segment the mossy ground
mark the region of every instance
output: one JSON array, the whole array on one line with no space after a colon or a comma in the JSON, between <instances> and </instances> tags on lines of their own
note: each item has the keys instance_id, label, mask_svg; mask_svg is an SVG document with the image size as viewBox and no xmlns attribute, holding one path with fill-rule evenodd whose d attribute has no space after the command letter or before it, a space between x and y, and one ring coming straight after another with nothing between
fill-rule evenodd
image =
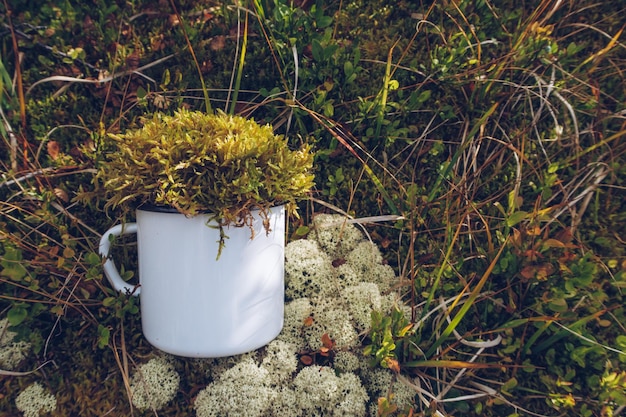
<instances>
[{"instance_id":1,"label":"mossy ground","mask_svg":"<svg viewBox=\"0 0 626 417\"><path fill-rule=\"evenodd\" d=\"M363 339L364 344L395 342L380 351L379 363L397 364L405 377L418 378L436 393L449 388L451 398L489 380L496 394L437 406L451 415L515 415L515 404L541 415L603 416L626 407L626 336L623 291L626 287L625 156L626 50L623 33L624 11L613 2L503 1L304 1L264 0L252 2L179 1L49 2L10 0L0 6L0 103L2 110L0 128L0 312L10 318L20 338L32 344L35 353L17 370L42 369L26 377L2 376L0 396L0 416L16 416L14 396L33 381L43 381L58 397L57 415L140 415L129 403L122 374L154 354L141 335L136 304L105 286L96 249L100 234L123 217L97 196L78 204L75 198L82 191L93 191L92 181L105 135L138 127L141 116L183 108L206 109L202 78L212 106L267 122L296 145L305 140L315 143L316 186L309 202L302 204L302 218L291 222L290 239L302 237L314 212L341 211L355 217L376 217L366 228L400 278L398 285L420 321L422 312L448 305L453 326L443 319L414 334L402 334L398 319L380 320L378 329ZM160 415L183 415L207 380L191 363L180 360L176 366L185 375L178 397ZM473 360L488 368L468 368L459 375L452 360L468 361L473 352L452 333L454 329L467 341L503 340L499 346ZM414 415L431 415L429 408L419 404ZM243 70L238 67L246 38ZM134 249L121 248L130 260Z\"/></svg>"}]
</instances>

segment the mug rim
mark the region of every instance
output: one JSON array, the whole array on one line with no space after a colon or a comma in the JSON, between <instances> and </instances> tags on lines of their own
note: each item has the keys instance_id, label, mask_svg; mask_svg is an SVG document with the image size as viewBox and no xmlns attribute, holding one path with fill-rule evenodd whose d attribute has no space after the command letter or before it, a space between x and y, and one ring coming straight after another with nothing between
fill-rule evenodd
<instances>
[{"instance_id":1,"label":"mug rim","mask_svg":"<svg viewBox=\"0 0 626 417\"><path fill-rule=\"evenodd\" d=\"M163 205L158 205L150 203L144 203L137 207L137 210L166 213L180 213L178 210L171 206Z\"/></svg>"},{"instance_id":2,"label":"mug rim","mask_svg":"<svg viewBox=\"0 0 626 417\"><path fill-rule=\"evenodd\" d=\"M176 214L182 214L175 208L171 206L165 205L159 205L151 203L143 203L136 209L139 210L151 212ZM210 209L205 211L198 212L198 214L207 214L211 213ZM270 207L272 208L276 208L284 206L284 202L283 204L277 204ZM255 209L251 211L256 211L259 209Z\"/></svg>"}]
</instances>

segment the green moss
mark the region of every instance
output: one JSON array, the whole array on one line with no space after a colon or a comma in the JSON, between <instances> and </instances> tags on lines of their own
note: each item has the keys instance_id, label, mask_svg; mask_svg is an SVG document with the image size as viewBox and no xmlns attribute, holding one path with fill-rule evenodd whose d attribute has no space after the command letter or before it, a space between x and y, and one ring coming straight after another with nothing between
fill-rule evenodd
<instances>
[{"instance_id":1,"label":"green moss","mask_svg":"<svg viewBox=\"0 0 626 417\"><path fill-rule=\"evenodd\" d=\"M108 206L132 209L144 203L171 206L187 216L209 211L223 226L231 224L250 224L251 210L258 209L265 213L272 205L287 204L293 212L297 200L305 197L313 184L312 166L313 156L310 146L305 144L296 150L291 150L286 139L280 135L275 135L269 125L261 126L253 120L221 113L209 114L181 109L171 116L158 113L146 121L142 128L115 135L108 135L110 149L100 167L97 177L107 191Z\"/></svg>"}]
</instances>

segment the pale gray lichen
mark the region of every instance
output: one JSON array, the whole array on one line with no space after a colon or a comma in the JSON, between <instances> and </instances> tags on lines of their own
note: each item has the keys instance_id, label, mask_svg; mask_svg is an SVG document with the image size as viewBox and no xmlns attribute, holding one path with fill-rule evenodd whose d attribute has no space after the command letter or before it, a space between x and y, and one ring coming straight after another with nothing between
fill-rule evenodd
<instances>
[{"instance_id":1,"label":"pale gray lichen","mask_svg":"<svg viewBox=\"0 0 626 417\"><path fill-rule=\"evenodd\" d=\"M294 299L316 295L325 295L330 294L334 291L333 282L332 260L326 253L322 252L317 244L313 241L304 239L300 239L289 243L285 248L285 294L287 298Z\"/></svg>"},{"instance_id":2,"label":"pale gray lichen","mask_svg":"<svg viewBox=\"0 0 626 417\"><path fill-rule=\"evenodd\" d=\"M392 371L387 369L366 367L362 370L361 374L370 394L374 398L385 396L387 396L389 388L390 388L394 378Z\"/></svg>"},{"instance_id":3,"label":"pale gray lichen","mask_svg":"<svg viewBox=\"0 0 626 417\"><path fill-rule=\"evenodd\" d=\"M394 394L393 401L400 409L404 409L407 407L415 407L415 400L416 392L413 388L402 382L398 380L396 380L391 384L390 391Z\"/></svg>"},{"instance_id":4,"label":"pale gray lichen","mask_svg":"<svg viewBox=\"0 0 626 417\"><path fill-rule=\"evenodd\" d=\"M148 362L139 366L136 372L132 376L130 385L132 394L132 402L139 410L152 409L158 410L163 407L174 398L178 390L180 381L180 377L174 368L172 363L166 357L158 357L149 360Z\"/></svg>"},{"instance_id":5,"label":"pale gray lichen","mask_svg":"<svg viewBox=\"0 0 626 417\"><path fill-rule=\"evenodd\" d=\"M257 351L252 351L237 355L214 358L211 361L210 371L208 373L209 377L214 380L216 379L227 370L231 368L240 362L249 359L256 360L257 355Z\"/></svg>"},{"instance_id":6,"label":"pale gray lichen","mask_svg":"<svg viewBox=\"0 0 626 417\"><path fill-rule=\"evenodd\" d=\"M312 350L318 350L323 346L322 339L323 334L327 334L335 344L338 349L345 348L354 347L358 345L358 334L353 323L353 320L347 308L339 297L335 299L323 298L318 299L313 308L313 319L311 324L304 327L304 332L308 347Z\"/></svg>"},{"instance_id":7,"label":"pale gray lichen","mask_svg":"<svg viewBox=\"0 0 626 417\"><path fill-rule=\"evenodd\" d=\"M338 351L335 355L333 364L335 369L341 372L356 372L361 368L362 364L365 360L362 356L358 356L358 355L350 351Z\"/></svg>"},{"instance_id":8,"label":"pale gray lichen","mask_svg":"<svg viewBox=\"0 0 626 417\"><path fill-rule=\"evenodd\" d=\"M387 265L379 264L381 265L375 265L368 273L368 277L367 281L372 282L377 284L382 292L386 292L390 290L396 282L397 278L393 269L391 266Z\"/></svg>"},{"instance_id":9,"label":"pale gray lichen","mask_svg":"<svg viewBox=\"0 0 626 417\"><path fill-rule=\"evenodd\" d=\"M352 225L343 223L344 217L321 214L315 218L313 230L307 238L290 242L285 249L285 267L286 299L283 329L276 339L254 354L212 362L218 369L209 373L213 381L198 394L195 404L197 417L234 416L272 417L277 416L304 417L315 416L362 417L368 414L368 400L375 404L379 395L392 389L400 390L388 369L372 374L363 355L359 335L369 330L372 309L388 312L398 302L398 295L390 290L396 277L391 267L383 264L383 259L377 247L365 239L359 230ZM323 356L324 366L317 364L302 367L298 372L298 354L309 359ZM329 348L325 333L333 343L328 356L318 355L322 348ZM410 393L399 396L405 404L411 404ZM361 379L360 374L370 378Z\"/></svg>"},{"instance_id":10,"label":"pale gray lichen","mask_svg":"<svg viewBox=\"0 0 626 417\"><path fill-rule=\"evenodd\" d=\"M277 385L290 379L296 370L298 365L298 359L293 345L287 342L280 340L274 340L267 345L265 355L260 365L269 372L270 383Z\"/></svg>"},{"instance_id":11,"label":"pale gray lichen","mask_svg":"<svg viewBox=\"0 0 626 417\"><path fill-rule=\"evenodd\" d=\"M276 391L277 394L270 403L265 415L268 417L298 417L302 416L302 411L299 407L297 399L297 395L291 384L281 386Z\"/></svg>"},{"instance_id":12,"label":"pale gray lichen","mask_svg":"<svg viewBox=\"0 0 626 417\"><path fill-rule=\"evenodd\" d=\"M363 386L359 377L352 373L348 372L342 374L338 377L340 382L339 383L340 392L339 397L339 401L333 411L333 415L337 417L360 417L365 415L366 409L366 404L369 399L366 389Z\"/></svg>"},{"instance_id":13,"label":"pale gray lichen","mask_svg":"<svg viewBox=\"0 0 626 417\"><path fill-rule=\"evenodd\" d=\"M56 409L57 403L56 397L44 389L44 388L38 381L29 386L16 397L15 402L17 409L22 412L24 417L37 417L44 413L48 413L52 412Z\"/></svg>"},{"instance_id":14,"label":"pale gray lichen","mask_svg":"<svg viewBox=\"0 0 626 417\"><path fill-rule=\"evenodd\" d=\"M382 298L377 284L367 282L363 282L346 288L342 291L342 295L354 321L357 331L362 332L368 330L371 326L371 314L373 310L380 310L382 305Z\"/></svg>"},{"instance_id":15,"label":"pale gray lichen","mask_svg":"<svg viewBox=\"0 0 626 417\"><path fill-rule=\"evenodd\" d=\"M277 339L284 341L294 346L296 351L303 349L306 345L306 340L304 337L304 333L305 321L312 316L313 310L313 306L308 298L300 298L286 303L284 310L284 323L283 328Z\"/></svg>"},{"instance_id":16,"label":"pale gray lichen","mask_svg":"<svg viewBox=\"0 0 626 417\"><path fill-rule=\"evenodd\" d=\"M347 219L341 215L323 214L318 214L313 219L312 229L307 238L317 242L323 251L333 256L333 259L340 259L344 257L358 245L364 238L363 234L353 224L347 223Z\"/></svg>"},{"instance_id":17,"label":"pale gray lichen","mask_svg":"<svg viewBox=\"0 0 626 417\"><path fill-rule=\"evenodd\" d=\"M381 291L385 291L389 289L396 277L392 267L383 264L383 258L377 246L372 242L368 240L364 240L357 244L355 248L346 255L346 263L352 267L362 277L360 282L372 282L378 284Z\"/></svg>"},{"instance_id":18,"label":"pale gray lichen","mask_svg":"<svg viewBox=\"0 0 626 417\"><path fill-rule=\"evenodd\" d=\"M325 415L332 412L332 408L336 405L339 394L338 380L333 369L325 366L315 366L313 367L306 367L301 370L295 378L293 382L296 394L297 403L300 409L307 415Z\"/></svg>"},{"instance_id":19,"label":"pale gray lichen","mask_svg":"<svg viewBox=\"0 0 626 417\"><path fill-rule=\"evenodd\" d=\"M16 333L9 330L9 324L7 319L0 320L0 369L12 370L16 369L21 362L26 358L27 354L31 347L30 343L23 341L15 341Z\"/></svg>"},{"instance_id":20,"label":"pale gray lichen","mask_svg":"<svg viewBox=\"0 0 626 417\"><path fill-rule=\"evenodd\" d=\"M212 380L216 379L225 371L231 368L245 358L251 358L255 359L257 355L257 351L252 351L237 355L236 355L213 358L189 358L189 360L195 367L198 371L202 372L207 379Z\"/></svg>"},{"instance_id":21,"label":"pale gray lichen","mask_svg":"<svg viewBox=\"0 0 626 417\"><path fill-rule=\"evenodd\" d=\"M369 397L359 378L350 372L337 376L332 368L324 366L304 367L294 379L294 384L297 403L305 416L317 415L321 416L358 417L365 415L366 404Z\"/></svg>"},{"instance_id":22,"label":"pale gray lichen","mask_svg":"<svg viewBox=\"0 0 626 417\"><path fill-rule=\"evenodd\" d=\"M194 405L197 417L233 417L237 416L260 417L264 415L277 395L277 391L270 387L271 381L268 370L257 365L252 358L246 358L227 371L201 391L196 398Z\"/></svg>"},{"instance_id":23,"label":"pale gray lichen","mask_svg":"<svg viewBox=\"0 0 626 417\"><path fill-rule=\"evenodd\" d=\"M356 285L362 282L364 278L362 273L360 273L352 264L344 263L336 267L334 271L339 283L342 287L346 287Z\"/></svg>"},{"instance_id":24,"label":"pale gray lichen","mask_svg":"<svg viewBox=\"0 0 626 417\"><path fill-rule=\"evenodd\" d=\"M378 246L368 240L361 240L346 256L346 262L359 267L360 272L367 273L368 269L372 268L373 266L382 264L383 258Z\"/></svg>"},{"instance_id":25,"label":"pale gray lichen","mask_svg":"<svg viewBox=\"0 0 626 417\"><path fill-rule=\"evenodd\" d=\"M369 393L373 399L384 397L389 397L390 394L394 394L392 402L397 405L399 409L403 409L409 406L413 406L416 393L414 389L407 385L397 380L392 371L388 369L377 368L375 369L367 368L361 373L364 378L364 382L367 387Z\"/></svg>"},{"instance_id":26,"label":"pale gray lichen","mask_svg":"<svg viewBox=\"0 0 626 417\"><path fill-rule=\"evenodd\" d=\"M411 307L404 304L400 298L399 294L392 292L387 294L381 295L381 307L380 311L388 313L395 309L400 309L403 313L405 318L409 320L411 319Z\"/></svg>"}]
</instances>

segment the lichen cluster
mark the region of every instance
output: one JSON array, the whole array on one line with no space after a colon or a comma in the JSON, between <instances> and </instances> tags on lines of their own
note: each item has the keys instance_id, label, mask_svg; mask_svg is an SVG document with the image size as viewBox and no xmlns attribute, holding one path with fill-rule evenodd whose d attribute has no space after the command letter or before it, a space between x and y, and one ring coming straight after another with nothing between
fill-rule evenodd
<instances>
[{"instance_id":1,"label":"lichen cluster","mask_svg":"<svg viewBox=\"0 0 626 417\"><path fill-rule=\"evenodd\" d=\"M359 377L351 372L336 373L334 369L328 366L317 366L299 367L295 346L279 340L274 340L268 345L263 360L250 355L242 355L236 364L224 370L205 388L197 396L194 406L198 417L250 416L255 417L284 416L308 416L313 415L351 417L360 417L365 415L367 403L369 396Z\"/></svg>"},{"instance_id":2,"label":"lichen cluster","mask_svg":"<svg viewBox=\"0 0 626 417\"><path fill-rule=\"evenodd\" d=\"M15 399L15 403L18 410L22 412L24 417L37 417L45 413L53 412L57 406L57 401L55 396L46 391L42 385L38 382L35 382L22 391Z\"/></svg>"},{"instance_id":3,"label":"lichen cluster","mask_svg":"<svg viewBox=\"0 0 626 417\"><path fill-rule=\"evenodd\" d=\"M14 340L17 334L15 332L8 330L8 319L0 320L0 369L13 370L19 365L26 356L31 347L29 343L24 341L18 341Z\"/></svg>"},{"instance_id":4,"label":"lichen cluster","mask_svg":"<svg viewBox=\"0 0 626 417\"><path fill-rule=\"evenodd\" d=\"M361 337L368 328L371 309L388 310L397 302L397 296L389 290L396 278L392 268L383 264L379 249L354 226L346 223L341 216L319 215L314 219L312 231L307 238L290 242L286 247L286 287L285 324L282 333L264 349L235 357L216 359L208 362L208 372L213 380L198 394L194 404L197 417L228 416L242 415L259 417L282 416L323 416L360 417L377 415L376 399L394 392L394 401L400 408L413 403L414 391L396 380L389 369L370 369L362 352ZM304 363L301 356L316 356L321 360L317 363ZM332 342L331 352L327 351L328 336Z\"/></svg>"},{"instance_id":5,"label":"lichen cluster","mask_svg":"<svg viewBox=\"0 0 626 417\"><path fill-rule=\"evenodd\" d=\"M180 376L176 371L168 358L162 356L151 359L145 363L140 365L132 377L130 385L132 396L132 402L134 406L141 410L152 409L157 410L162 408L174 398L178 390L180 381Z\"/></svg>"},{"instance_id":6,"label":"lichen cluster","mask_svg":"<svg viewBox=\"0 0 626 417\"><path fill-rule=\"evenodd\" d=\"M273 205L286 203L295 211L295 201L304 197L313 185L312 165L313 157L310 146L305 144L296 150L291 150L284 136L274 134L270 125L261 126L253 120L223 113L207 114L182 108L172 115L158 113L145 120L143 127L120 134L110 134L105 143L109 151L97 174L97 182L104 185L109 206L131 208L144 203L173 207L183 214L192 215L202 212L210 212L224 224L249 224L251 209L259 209L263 212Z\"/></svg>"},{"instance_id":7,"label":"lichen cluster","mask_svg":"<svg viewBox=\"0 0 626 417\"><path fill-rule=\"evenodd\" d=\"M314 218L312 230L306 239L290 242L285 249L285 268L286 296L290 301L286 304L284 329L279 338L303 349L318 350L322 345L322 334L328 334L338 348L354 348L360 345L359 335L369 329L371 310L388 310L396 302L395 294L389 290L396 277L392 267L383 264L379 249L352 224L347 224L341 216L322 214Z\"/></svg>"}]
</instances>

